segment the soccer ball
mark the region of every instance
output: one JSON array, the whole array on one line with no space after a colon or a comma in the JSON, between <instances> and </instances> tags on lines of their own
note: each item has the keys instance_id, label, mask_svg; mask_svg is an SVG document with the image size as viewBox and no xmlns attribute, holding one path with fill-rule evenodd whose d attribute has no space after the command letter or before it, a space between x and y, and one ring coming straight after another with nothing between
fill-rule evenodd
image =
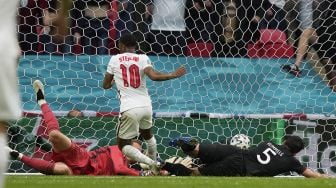
<instances>
[{"instance_id":1,"label":"soccer ball","mask_svg":"<svg viewBox=\"0 0 336 188\"><path fill-rule=\"evenodd\" d=\"M248 136L244 134L237 134L232 137L230 141L230 145L238 147L242 149L248 149L250 146L250 140Z\"/></svg>"}]
</instances>

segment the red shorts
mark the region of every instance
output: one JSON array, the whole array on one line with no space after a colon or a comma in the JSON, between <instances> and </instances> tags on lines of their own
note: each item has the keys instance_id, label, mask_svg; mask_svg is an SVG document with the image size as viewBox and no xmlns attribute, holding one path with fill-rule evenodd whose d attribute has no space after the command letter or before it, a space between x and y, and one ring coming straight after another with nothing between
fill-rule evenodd
<instances>
[{"instance_id":1,"label":"red shorts","mask_svg":"<svg viewBox=\"0 0 336 188\"><path fill-rule=\"evenodd\" d=\"M59 153L53 152L52 159L56 162L62 162L66 164L66 165L70 167L74 175L88 174L87 173L87 171L90 167L90 163L89 158L90 160L89 152L86 150L80 147L76 144L72 143L70 148Z\"/></svg>"}]
</instances>

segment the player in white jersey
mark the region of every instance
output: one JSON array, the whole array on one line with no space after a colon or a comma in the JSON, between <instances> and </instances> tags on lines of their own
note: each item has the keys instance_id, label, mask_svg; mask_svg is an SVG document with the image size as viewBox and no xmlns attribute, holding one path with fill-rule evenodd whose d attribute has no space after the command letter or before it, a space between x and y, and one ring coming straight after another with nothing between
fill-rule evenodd
<instances>
[{"instance_id":1,"label":"player in white jersey","mask_svg":"<svg viewBox=\"0 0 336 188\"><path fill-rule=\"evenodd\" d=\"M150 59L147 55L137 54L136 53L137 42L133 35L127 34L120 38L119 45L120 54L111 57L103 83L103 89L110 89L115 81L118 90L120 101L120 116L117 129L117 142L120 149L126 156L138 162L147 164L151 167L153 172L157 174L157 164L156 160L157 156L157 146L155 137L151 134L152 120L152 106L150 97L147 90L145 77L148 76L151 80L158 81L163 81L181 77L187 72L184 66L182 66L170 73L161 73L153 69ZM148 157L140 152L140 151L131 146L131 140L136 137L137 137L139 132L146 142L148 150Z\"/></svg>"},{"instance_id":2,"label":"player in white jersey","mask_svg":"<svg viewBox=\"0 0 336 188\"><path fill-rule=\"evenodd\" d=\"M16 74L17 67L17 63L19 55L19 49L17 39L17 28L16 20L18 0L0 0L0 57L1 61L0 76L0 188L3 187L4 173L7 168L7 160L8 156L4 149L7 144L6 137L6 127L7 123L5 121L9 120L13 120L19 118L21 114L20 105L20 99L18 91L17 72Z\"/></svg>"}]
</instances>

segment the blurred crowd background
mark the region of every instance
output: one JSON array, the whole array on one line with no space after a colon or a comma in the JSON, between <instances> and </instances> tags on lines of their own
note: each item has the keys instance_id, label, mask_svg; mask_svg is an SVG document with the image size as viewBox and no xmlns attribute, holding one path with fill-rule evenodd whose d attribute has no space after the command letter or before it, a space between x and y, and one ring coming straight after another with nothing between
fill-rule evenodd
<instances>
[{"instance_id":1,"label":"blurred crowd background","mask_svg":"<svg viewBox=\"0 0 336 188\"><path fill-rule=\"evenodd\" d=\"M52 24L57 14L57 0L20 0L20 5L18 9L18 24L19 42L23 55L45 54L58 55L102 55L118 53L117 44L118 38L124 33L132 33L137 36L139 43L139 53L145 53L149 55L183 56L222 57L243 57L256 58L260 57L275 58L295 58L300 39L306 35L309 46L308 50L314 50L324 66L330 80L336 83L335 73L336 51L336 1L330 0L192 0L73 0L69 16L70 22L69 35L61 41L55 40L54 36L56 32ZM264 49L275 49L270 52Z\"/></svg>"},{"instance_id":2,"label":"blurred crowd background","mask_svg":"<svg viewBox=\"0 0 336 188\"><path fill-rule=\"evenodd\" d=\"M246 46L250 43L255 43L260 37L259 29L278 29L285 32L289 41L295 43L303 29L297 26L304 24L300 17L299 4L308 0L253 0L249 1L235 0L172 0L168 1L158 0L74 0L69 15L71 21L70 34L60 45L53 41L54 28L51 24L57 13L57 0L21 0L18 12L19 22L18 28L20 45L24 54L47 53L64 53L107 54L114 53L115 43L122 33L129 32L136 34L141 42L140 50L149 53L154 53L158 50L155 42L164 42L172 48L177 44L185 48L188 43L212 43L215 47L211 56L246 56L247 52ZM331 0L314 0L312 6L314 27L321 30L319 34L321 40L315 43L326 43L334 38L335 30L331 28L336 21L335 10L335 3ZM163 46L162 55L181 55L174 48L171 52ZM85 48L81 50L73 49L75 45ZM182 49L182 53L186 54L186 49Z\"/></svg>"}]
</instances>

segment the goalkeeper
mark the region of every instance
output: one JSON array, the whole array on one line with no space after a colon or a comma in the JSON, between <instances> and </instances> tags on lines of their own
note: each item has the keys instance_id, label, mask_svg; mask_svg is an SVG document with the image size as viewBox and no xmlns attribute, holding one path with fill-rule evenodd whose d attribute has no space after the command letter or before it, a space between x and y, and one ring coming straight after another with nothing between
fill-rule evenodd
<instances>
[{"instance_id":1,"label":"goalkeeper","mask_svg":"<svg viewBox=\"0 0 336 188\"><path fill-rule=\"evenodd\" d=\"M43 85L38 79L33 84L36 95L37 101L41 108L47 126L46 131L52 146L52 162L47 161L35 158L30 158L20 153L9 148L11 157L19 160L31 167L45 174L60 175L102 175L106 176L111 175L127 175L136 176L148 174L128 167L128 161L116 145L112 146L102 147L92 151L87 151L71 141L67 136L61 133L58 122L56 118L45 100Z\"/></svg>"},{"instance_id":2,"label":"goalkeeper","mask_svg":"<svg viewBox=\"0 0 336 188\"><path fill-rule=\"evenodd\" d=\"M294 171L306 177L312 178L327 177L326 175L315 172L303 166L303 165L293 156L304 148L303 140L297 136L288 136L285 140L282 145L277 145L270 142L263 142L253 149L244 150L234 146L219 144L207 144L201 143L200 145L195 138L179 138L172 140L170 144L173 146L179 146L187 154L192 157L198 157L205 164L201 166L193 168L188 168L180 164L174 164L167 162L162 168L175 175L180 176L202 175L209 176L275 176L287 172Z\"/></svg>"}]
</instances>

